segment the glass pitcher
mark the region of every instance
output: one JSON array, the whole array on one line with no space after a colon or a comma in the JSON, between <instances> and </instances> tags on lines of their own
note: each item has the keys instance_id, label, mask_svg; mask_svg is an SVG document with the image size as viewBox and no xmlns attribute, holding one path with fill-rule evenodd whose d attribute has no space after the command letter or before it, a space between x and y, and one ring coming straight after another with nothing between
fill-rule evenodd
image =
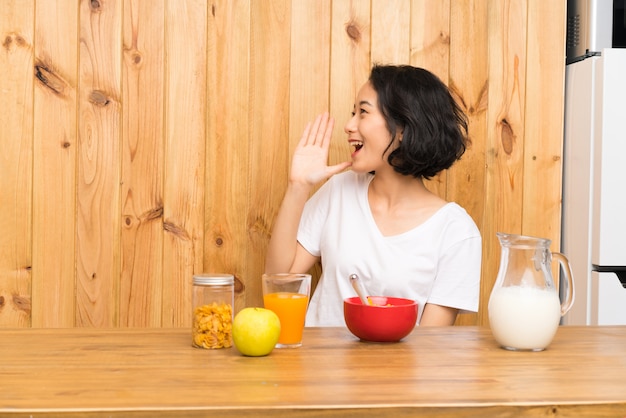
<instances>
[{"instance_id":1,"label":"glass pitcher","mask_svg":"<svg viewBox=\"0 0 626 418\"><path fill-rule=\"evenodd\" d=\"M559 326L560 318L568 312L574 301L574 288L570 266L566 257L562 253L549 252L551 241L547 239L502 233L497 233L501 246L501 257L499 271L489 299L488 312L491 330L496 341L505 349L539 351L544 350L551 342ZM552 258L556 259L563 269L567 284L565 300L561 303L551 272Z\"/></svg>"}]
</instances>

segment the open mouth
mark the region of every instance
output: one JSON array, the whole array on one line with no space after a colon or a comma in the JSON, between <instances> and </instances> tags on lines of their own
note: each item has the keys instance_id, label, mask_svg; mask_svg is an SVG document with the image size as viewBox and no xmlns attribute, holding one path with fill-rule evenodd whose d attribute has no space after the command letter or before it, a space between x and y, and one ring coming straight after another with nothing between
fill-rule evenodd
<instances>
[{"instance_id":1,"label":"open mouth","mask_svg":"<svg viewBox=\"0 0 626 418\"><path fill-rule=\"evenodd\" d=\"M354 151L356 152L360 150L363 146L363 143L361 142L352 142L352 146L354 147Z\"/></svg>"}]
</instances>

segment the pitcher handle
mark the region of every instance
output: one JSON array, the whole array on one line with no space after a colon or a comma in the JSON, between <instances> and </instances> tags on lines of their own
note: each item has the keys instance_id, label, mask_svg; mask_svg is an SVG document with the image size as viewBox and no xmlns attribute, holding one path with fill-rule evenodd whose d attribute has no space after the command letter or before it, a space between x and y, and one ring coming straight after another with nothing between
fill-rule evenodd
<instances>
[{"instance_id":1,"label":"pitcher handle","mask_svg":"<svg viewBox=\"0 0 626 418\"><path fill-rule=\"evenodd\" d=\"M568 284L566 297L561 306L561 316L565 315L571 308L574 302L575 296L575 292L573 279L570 265L568 260L563 254L556 252L552 252L552 257L558 261L564 272Z\"/></svg>"}]
</instances>

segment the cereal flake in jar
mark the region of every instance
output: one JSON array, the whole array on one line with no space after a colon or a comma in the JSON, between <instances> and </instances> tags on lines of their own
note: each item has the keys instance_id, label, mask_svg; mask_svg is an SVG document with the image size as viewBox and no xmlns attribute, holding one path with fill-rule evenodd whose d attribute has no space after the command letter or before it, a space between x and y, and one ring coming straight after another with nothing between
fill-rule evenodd
<instances>
[{"instance_id":1,"label":"cereal flake in jar","mask_svg":"<svg viewBox=\"0 0 626 418\"><path fill-rule=\"evenodd\" d=\"M234 297L234 277L229 274L201 274L193 276L193 299L192 344L195 347L209 349L228 348L232 346L232 328Z\"/></svg>"}]
</instances>

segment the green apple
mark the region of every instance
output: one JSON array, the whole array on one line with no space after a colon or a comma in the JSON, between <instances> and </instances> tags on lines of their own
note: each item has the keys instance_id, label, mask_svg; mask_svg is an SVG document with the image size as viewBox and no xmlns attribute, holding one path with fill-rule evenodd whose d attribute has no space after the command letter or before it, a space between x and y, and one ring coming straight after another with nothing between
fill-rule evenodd
<instances>
[{"instance_id":1,"label":"green apple","mask_svg":"<svg viewBox=\"0 0 626 418\"><path fill-rule=\"evenodd\" d=\"M265 356L271 353L279 338L281 327L279 318L274 312L268 309L256 307L249 307L241 310L235 317L233 321L232 333L233 341L237 349L245 356Z\"/></svg>"}]
</instances>

